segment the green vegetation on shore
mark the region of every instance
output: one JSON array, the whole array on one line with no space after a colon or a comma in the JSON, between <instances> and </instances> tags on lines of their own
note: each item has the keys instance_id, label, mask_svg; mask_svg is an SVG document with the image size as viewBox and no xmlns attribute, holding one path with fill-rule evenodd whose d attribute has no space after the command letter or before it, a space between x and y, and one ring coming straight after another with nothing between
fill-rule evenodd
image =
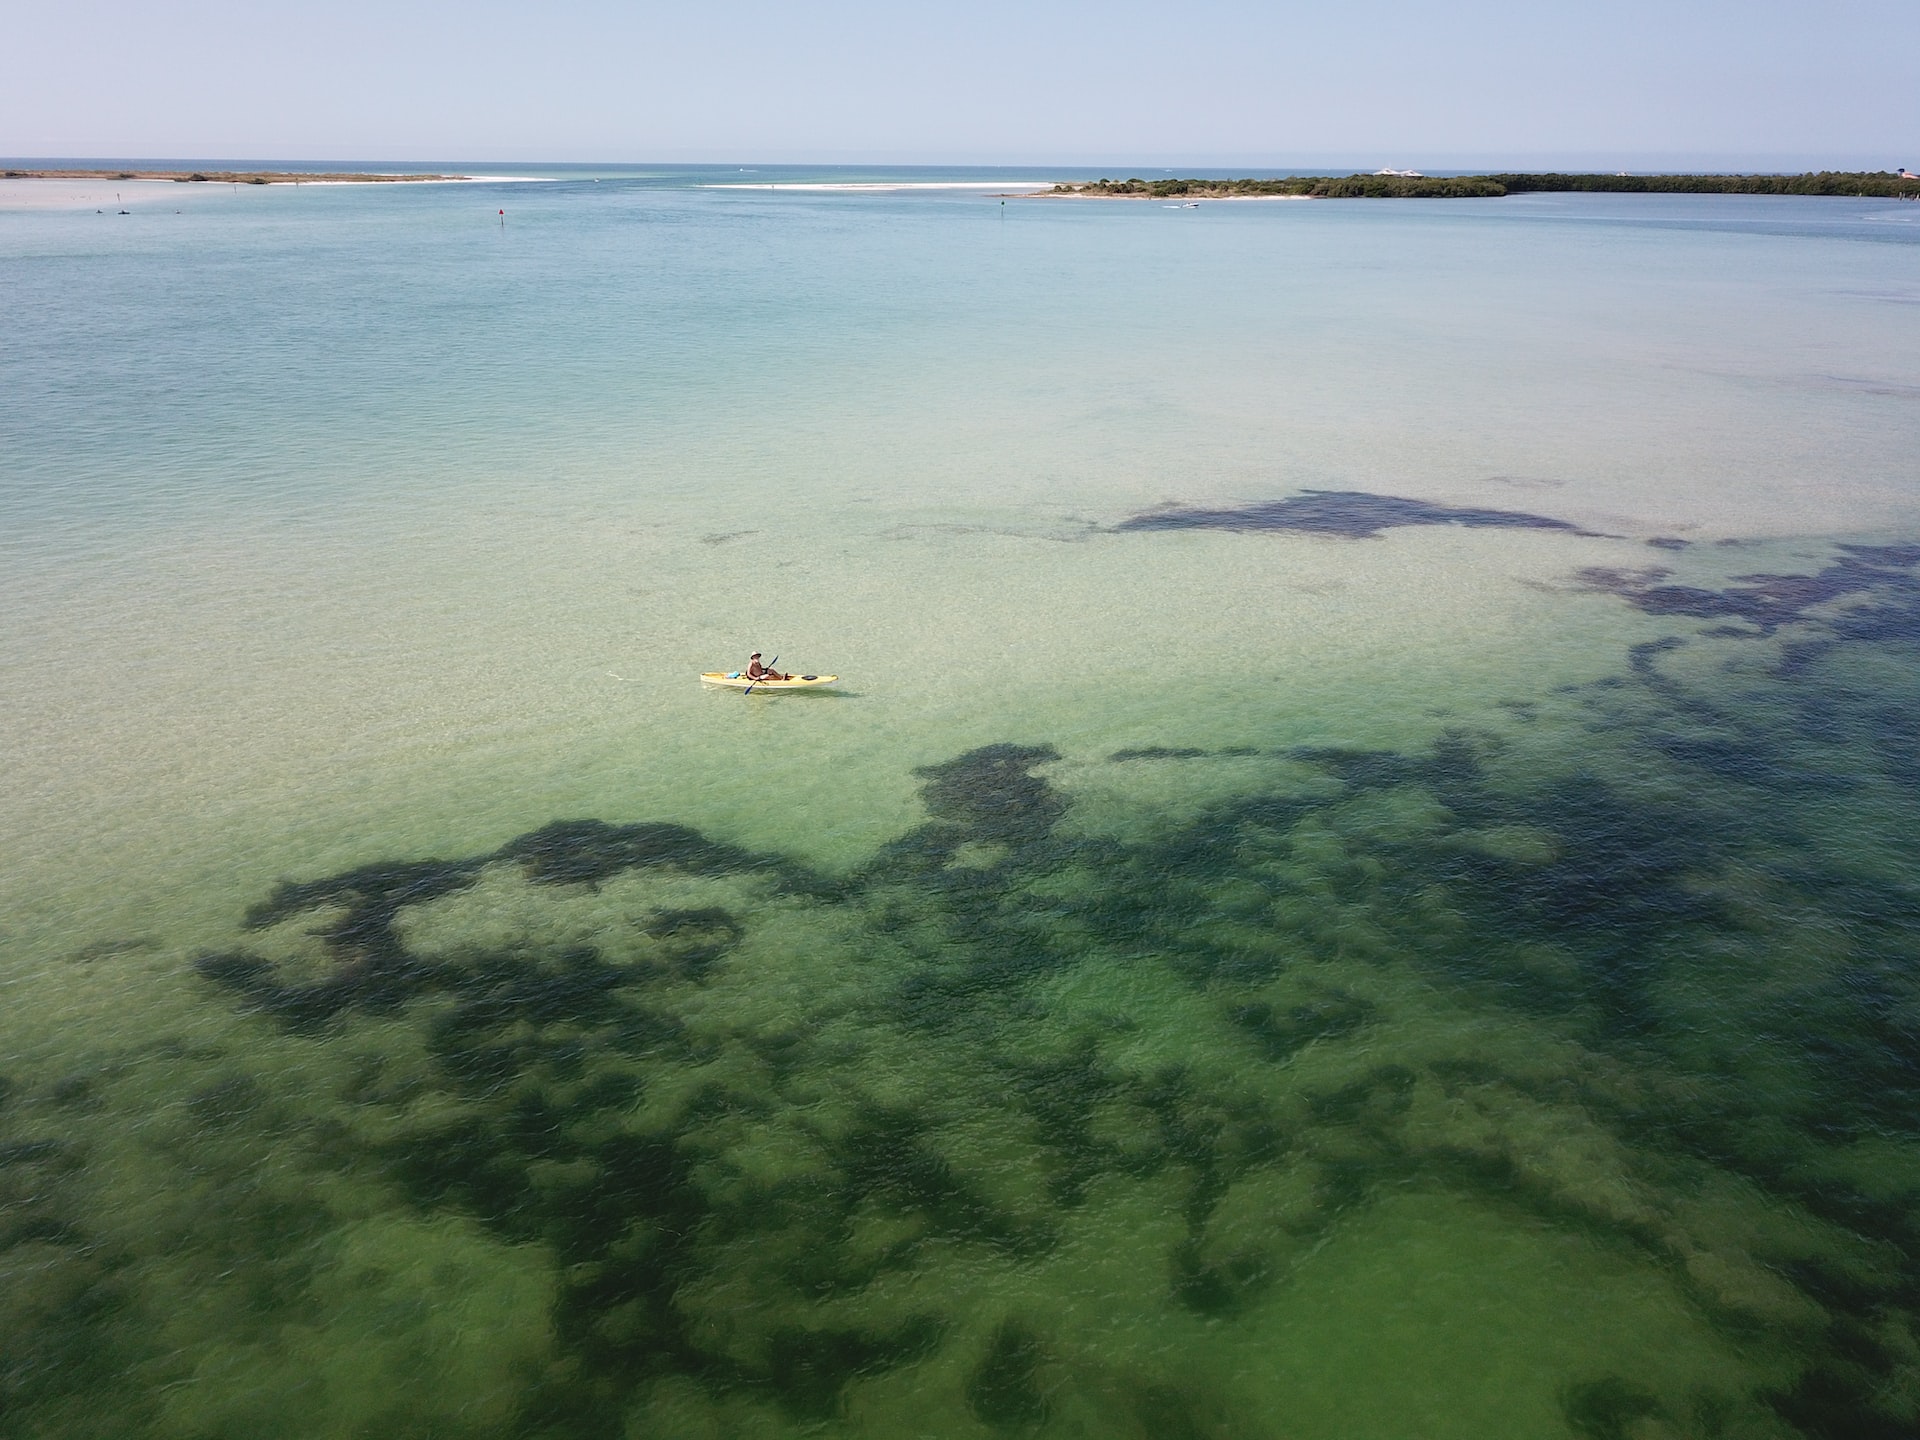
<instances>
[{"instance_id":1,"label":"green vegetation on shore","mask_svg":"<svg viewBox=\"0 0 1920 1440\"><path fill-rule=\"evenodd\" d=\"M1727 175L1681 174L1659 175L1523 173L1443 177L1358 174L1345 177L1289 177L1236 179L1101 180L1082 184L1060 184L1041 194L1067 196L1201 199L1255 197L1333 198L1490 198L1509 194L1556 192L1707 193L1920 198L1920 180L1904 178L1894 172L1821 172L1797 175Z\"/></svg>"},{"instance_id":2,"label":"green vegetation on shore","mask_svg":"<svg viewBox=\"0 0 1920 1440\"><path fill-rule=\"evenodd\" d=\"M1596 174L1496 174L1484 178L1503 187L1507 193L1556 192L1691 193L1892 197L1920 197L1920 180L1902 179L1897 172L1822 172L1792 175L1714 175L1692 174L1658 175Z\"/></svg>"}]
</instances>

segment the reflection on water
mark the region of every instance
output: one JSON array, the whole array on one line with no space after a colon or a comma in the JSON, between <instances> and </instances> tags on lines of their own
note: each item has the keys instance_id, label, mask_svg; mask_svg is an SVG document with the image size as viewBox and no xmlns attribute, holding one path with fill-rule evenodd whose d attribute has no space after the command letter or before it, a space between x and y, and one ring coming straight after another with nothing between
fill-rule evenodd
<instances>
[{"instance_id":1,"label":"reflection on water","mask_svg":"<svg viewBox=\"0 0 1920 1440\"><path fill-rule=\"evenodd\" d=\"M1216 529L1230 531L1291 531L1370 539L1390 528L1414 525L1456 525L1472 528L1559 530L1582 536L1592 534L1567 521L1525 512L1449 505L1359 491L1309 490L1290 498L1221 510L1174 506L1138 514L1118 524L1117 530Z\"/></svg>"},{"instance_id":2,"label":"reflection on water","mask_svg":"<svg viewBox=\"0 0 1920 1440\"><path fill-rule=\"evenodd\" d=\"M1046 736L1017 736L922 770L925 819L843 876L664 822L559 820L481 856L387 858L274 890L197 962L202 1007L246 1012L244 1045L165 1035L66 1075L17 1078L0 1107L5 1424L22 1435L602 1435L1519 1436L1897 1436L1916 1424L1920 1055L1915 808L1920 552L1844 548L1815 573L1680 588L1663 575L1594 577L1652 614L1747 620L1637 645L1604 681L1515 700L1500 728L1448 728L1419 748L1136 746L1105 763L1180 773L1249 766L1228 798L1104 834L1077 827Z\"/></svg>"}]
</instances>

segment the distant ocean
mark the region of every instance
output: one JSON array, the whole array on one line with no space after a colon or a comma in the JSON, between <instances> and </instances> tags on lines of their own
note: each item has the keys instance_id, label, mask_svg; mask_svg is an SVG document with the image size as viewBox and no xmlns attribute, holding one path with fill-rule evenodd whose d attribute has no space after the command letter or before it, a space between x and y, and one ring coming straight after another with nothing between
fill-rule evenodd
<instances>
[{"instance_id":1,"label":"distant ocean","mask_svg":"<svg viewBox=\"0 0 1920 1440\"><path fill-rule=\"evenodd\" d=\"M1161 202L1021 198L1072 171L507 167L473 183L372 186L0 181L0 1244L0 1431L32 1437L1074 1436L1285 1440L1897 1436L1920 1419L1920 205L1849 199L1556 195L1484 200ZM796 696L703 689L754 651L838 688Z\"/></svg>"}]
</instances>

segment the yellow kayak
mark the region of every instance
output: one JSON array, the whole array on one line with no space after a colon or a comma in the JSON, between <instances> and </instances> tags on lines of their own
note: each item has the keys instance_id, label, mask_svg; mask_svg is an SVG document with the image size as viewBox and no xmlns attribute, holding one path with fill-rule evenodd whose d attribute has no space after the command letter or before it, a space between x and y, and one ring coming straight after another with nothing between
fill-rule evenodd
<instances>
[{"instance_id":1,"label":"yellow kayak","mask_svg":"<svg viewBox=\"0 0 1920 1440\"><path fill-rule=\"evenodd\" d=\"M743 672L702 672L701 679L703 683L745 690L750 687L754 692L813 689L831 685L838 680L837 675L795 675L786 680L749 680Z\"/></svg>"}]
</instances>

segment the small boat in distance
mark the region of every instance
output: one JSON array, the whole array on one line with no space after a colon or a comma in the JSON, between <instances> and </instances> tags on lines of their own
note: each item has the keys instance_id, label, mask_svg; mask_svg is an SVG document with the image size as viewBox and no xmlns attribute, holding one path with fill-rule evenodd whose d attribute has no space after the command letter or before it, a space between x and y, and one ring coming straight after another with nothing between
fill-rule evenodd
<instances>
[{"instance_id":1,"label":"small boat in distance","mask_svg":"<svg viewBox=\"0 0 1920 1440\"><path fill-rule=\"evenodd\" d=\"M751 688L754 692L816 689L832 685L838 680L837 675L794 675L782 680L767 679L751 680L742 671L729 672L703 672L700 678L704 684L747 690Z\"/></svg>"}]
</instances>

